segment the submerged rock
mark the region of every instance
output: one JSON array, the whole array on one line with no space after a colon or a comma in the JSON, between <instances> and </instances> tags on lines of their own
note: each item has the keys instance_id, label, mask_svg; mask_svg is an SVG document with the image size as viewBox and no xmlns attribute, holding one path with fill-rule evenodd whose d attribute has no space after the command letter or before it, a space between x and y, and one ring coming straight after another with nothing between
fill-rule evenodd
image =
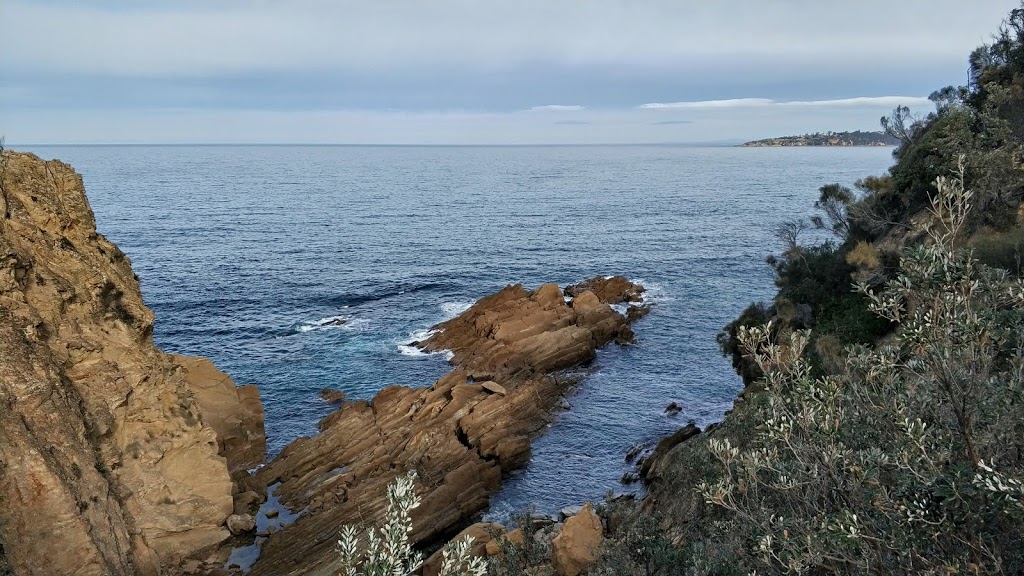
<instances>
[{"instance_id":1,"label":"submerged rock","mask_svg":"<svg viewBox=\"0 0 1024 576\"><path fill-rule=\"evenodd\" d=\"M331 404L340 404L344 401L346 396L345 393L339 390L331 388L325 388L320 391L319 395L322 400Z\"/></svg>"}]
</instances>

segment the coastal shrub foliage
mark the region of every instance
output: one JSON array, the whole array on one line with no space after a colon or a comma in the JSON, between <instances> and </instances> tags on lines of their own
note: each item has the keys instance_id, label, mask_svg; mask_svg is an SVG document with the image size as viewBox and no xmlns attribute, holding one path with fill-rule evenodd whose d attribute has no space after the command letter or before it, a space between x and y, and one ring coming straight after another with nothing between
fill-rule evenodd
<instances>
[{"instance_id":1,"label":"coastal shrub foliage","mask_svg":"<svg viewBox=\"0 0 1024 576\"><path fill-rule=\"evenodd\" d=\"M876 347L852 346L840 373L815 377L806 356L810 331L793 330L772 340L772 327L739 327L738 338L762 374L765 393L754 420L762 422L751 441L739 448L726 437L712 437L706 444L720 468L720 476L697 486L706 503L732 514L730 528L746 540L746 563L762 573L818 574L1024 574L1024 378L1024 284L1003 270L986 267L958 246L974 197L964 186L964 163L954 178L938 177L930 208L937 224L929 233L931 242L906 250L895 277L878 290L862 283L859 288L874 313L896 325L894 336Z\"/></svg>"},{"instance_id":2,"label":"coastal shrub foliage","mask_svg":"<svg viewBox=\"0 0 1024 576\"><path fill-rule=\"evenodd\" d=\"M421 504L415 489L415 472L397 478L387 489L387 511L384 525L379 528L368 528L361 539L358 527L349 525L342 528L337 546L340 557L340 567L339 576L409 576L423 565L423 555L414 550L409 537L413 528L410 512ZM442 553L443 560L440 576L485 576L487 569L486 563L482 558L471 555L472 538L447 543Z\"/></svg>"},{"instance_id":3,"label":"coastal shrub foliage","mask_svg":"<svg viewBox=\"0 0 1024 576\"><path fill-rule=\"evenodd\" d=\"M895 161L886 175L863 178L852 189L837 183L821 186L815 207L819 212L806 223L800 220L783 223L777 230L784 247L781 255L768 259L775 272L778 293L771 305L761 307L776 332L783 335L793 330L813 329L808 358L816 374L824 373L832 359L819 356L821 348L872 343L893 329L885 319L869 313L864 295L850 291L851 282L864 282L877 289L894 276L901 247L919 242L937 179L958 170L966 187L973 190L972 209L959 232L966 238L976 237L977 258L1021 276L1021 231L1024 215L1021 204L1024 199L1024 4L1011 12L991 42L970 54L970 86L941 88L929 96L936 108L930 114L918 115L902 105L880 121L885 131L900 142L893 152ZM737 332L741 320L726 326L719 338L720 347L748 384L760 373L745 357ZM829 233L832 238L816 246L802 246L798 241L799 233L811 227ZM748 309L743 314L748 317L756 310Z\"/></svg>"}]
</instances>

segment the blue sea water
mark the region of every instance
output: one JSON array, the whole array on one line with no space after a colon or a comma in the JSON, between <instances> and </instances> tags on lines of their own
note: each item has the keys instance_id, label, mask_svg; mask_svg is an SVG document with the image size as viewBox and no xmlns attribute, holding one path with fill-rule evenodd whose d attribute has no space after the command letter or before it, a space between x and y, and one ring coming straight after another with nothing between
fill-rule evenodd
<instances>
[{"instance_id":1,"label":"blue sea water","mask_svg":"<svg viewBox=\"0 0 1024 576\"><path fill-rule=\"evenodd\" d=\"M647 285L655 310L635 325L636 344L602 350L565 411L535 443L527 470L508 479L488 514L499 519L530 504L547 513L619 489L629 446L652 442L692 419L702 426L719 419L742 385L716 347L715 334L750 302L772 297L772 274L764 258L780 249L771 230L784 219L812 214L818 186L882 173L891 163L889 148L752 148L665 146L513 147L197 146L53 146L28 148L44 157L65 160L82 173L100 231L131 257L147 303L157 314L154 339L166 351L208 356L240 384L256 384L262 392L271 451L275 453L296 436L316 433L316 422L333 408L317 398L322 387L340 388L351 398L369 398L384 385L427 386L448 369L443 355L423 355L403 346L417 334L509 283L571 283L597 275L621 274ZM676 418L663 414L670 401L684 407Z\"/></svg>"}]
</instances>

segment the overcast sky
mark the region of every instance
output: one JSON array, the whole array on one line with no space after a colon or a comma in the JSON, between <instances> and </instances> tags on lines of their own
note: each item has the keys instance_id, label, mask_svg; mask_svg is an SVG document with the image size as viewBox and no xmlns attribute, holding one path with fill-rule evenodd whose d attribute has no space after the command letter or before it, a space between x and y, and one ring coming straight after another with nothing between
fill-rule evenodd
<instances>
[{"instance_id":1,"label":"overcast sky","mask_svg":"<svg viewBox=\"0 0 1024 576\"><path fill-rule=\"evenodd\" d=\"M877 129L878 118L900 103L930 110L926 97L934 88L965 82L967 54L988 39L1018 0L394 0L342 1L338 0L118 2L94 0L0 0L0 131L10 143L495 143L710 142L829 130Z\"/></svg>"}]
</instances>

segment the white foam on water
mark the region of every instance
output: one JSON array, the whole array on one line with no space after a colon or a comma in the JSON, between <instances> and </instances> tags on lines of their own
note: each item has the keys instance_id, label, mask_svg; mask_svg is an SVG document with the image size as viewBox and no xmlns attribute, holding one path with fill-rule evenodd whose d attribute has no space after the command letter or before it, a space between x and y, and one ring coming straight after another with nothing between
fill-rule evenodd
<instances>
[{"instance_id":1,"label":"white foam on water","mask_svg":"<svg viewBox=\"0 0 1024 576\"><path fill-rule=\"evenodd\" d=\"M437 333L437 331L429 328L422 328L424 329L419 329L412 332L409 335L410 340L415 341L424 341L432 336Z\"/></svg>"},{"instance_id":2,"label":"white foam on water","mask_svg":"<svg viewBox=\"0 0 1024 576\"><path fill-rule=\"evenodd\" d=\"M330 316L314 321L304 321L294 329L298 332L303 333L318 330L340 328L346 327L350 322L350 318L343 316Z\"/></svg>"},{"instance_id":3,"label":"white foam on water","mask_svg":"<svg viewBox=\"0 0 1024 576\"><path fill-rule=\"evenodd\" d=\"M369 319L361 318L355 318L357 319L352 319L343 325L336 326L345 330L361 332L366 330L370 326L371 322Z\"/></svg>"},{"instance_id":4,"label":"white foam on water","mask_svg":"<svg viewBox=\"0 0 1024 576\"><path fill-rule=\"evenodd\" d=\"M411 342L423 342L438 331L427 328L423 329L419 329L409 333L408 338L396 344L398 350L402 355L411 356L428 356L445 351L429 352L411 344Z\"/></svg>"},{"instance_id":5,"label":"white foam on water","mask_svg":"<svg viewBox=\"0 0 1024 576\"><path fill-rule=\"evenodd\" d=\"M645 288L640 304L645 305L661 302L666 302L674 300L674 297L670 296L661 284L653 282L649 282L643 279L630 279L630 282L641 285Z\"/></svg>"},{"instance_id":6,"label":"white foam on water","mask_svg":"<svg viewBox=\"0 0 1024 576\"><path fill-rule=\"evenodd\" d=\"M440 306L446 320L453 319L467 310L475 303L471 301L456 301L454 302L450 302L442 303Z\"/></svg>"},{"instance_id":7,"label":"white foam on water","mask_svg":"<svg viewBox=\"0 0 1024 576\"><path fill-rule=\"evenodd\" d=\"M397 348L400 354L407 356L429 356L430 354L417 347L406 344L398 344Z\"/></svg>"},{"instance_id":8,"label":"white foam on water","mask_svg":"<svg viewBox=\"0 0 1024 576\"><path fill-rule=\"evenodd\" d=\"M624 303L618 304L611 304L610 307L618 313L624 316L626 313L629 305Z\"/></svg>"}]
</instances>

